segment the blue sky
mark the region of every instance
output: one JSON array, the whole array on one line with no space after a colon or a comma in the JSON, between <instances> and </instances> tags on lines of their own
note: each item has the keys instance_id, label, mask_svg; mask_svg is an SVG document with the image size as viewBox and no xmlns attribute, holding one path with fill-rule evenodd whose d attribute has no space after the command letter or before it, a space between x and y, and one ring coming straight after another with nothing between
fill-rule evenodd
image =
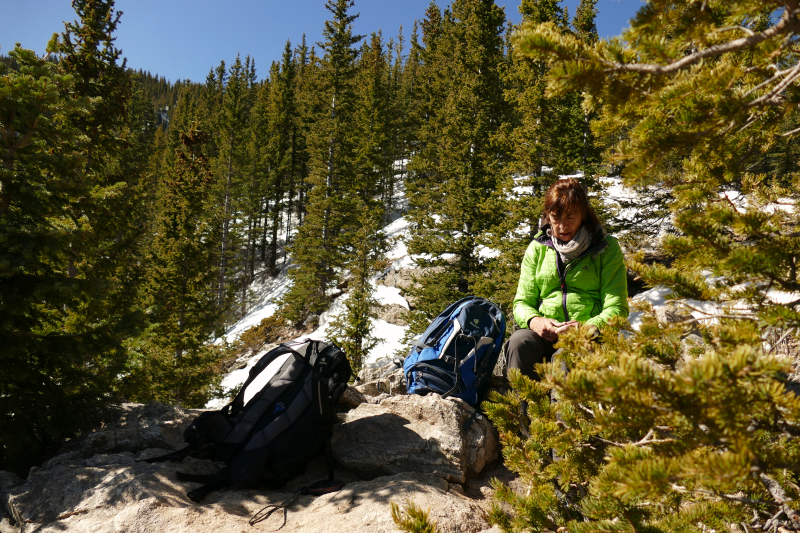
<instances>
[{"instance_id":1,"label":"blue sky","mask_svg":"<svg viewBox=\"0 0 800 533\"><path fill-rule=\"evenodd\" d=\"M259 78L267 74L271 61L279 60L287 38L295 46L305 32L309 45L320 40L324 23L329 14L322 0L117 0L116 8L124 13L117 31L117 47L121 49L131 68L147 70L171 80L184 79L203 81L209 70L223 60L230 64L238 54L255 58ZM0 0L0 53L7 54L16 42L42 53L52 33L63 31L63 20L74 20L76 16L69 0ZM356 32L365 35L381 29L385 39L396 36L401 25L406 39L410 34L414 20L422 18L430 0L356 0L354 11L361 13L354 26ZM617 36L642 4L642 0L599 0L597 25L601 37ZM499 5L504 5L509 19L519 22L518 1L497 0ZM573 16L580 0L562 0ZM436 0L442 8L450 3L446 0Z\"/></svg>"}]
</instances>

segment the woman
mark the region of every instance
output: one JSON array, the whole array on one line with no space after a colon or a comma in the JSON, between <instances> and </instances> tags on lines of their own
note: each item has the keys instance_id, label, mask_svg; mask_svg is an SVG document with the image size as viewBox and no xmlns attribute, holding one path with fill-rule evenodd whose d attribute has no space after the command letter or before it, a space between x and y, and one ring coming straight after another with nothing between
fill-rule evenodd
<instances>
[{"instance_id":1,"label":"woman","mask_svg":"<svg viewBox=\"0 0 800 533\"><path fill-rule=\"evenodd\" d=\"M534 370L534 365L550 359L560 333L581 323L600 328L613 316L628 317L626 269L620 247L616 239L607 235L599 219L589 204L585 192L576 179L560 179L547 190L541 229L527 249L522 263L520 279L513 306L515 320L521 329L512 334L507 347L507 368L516 368L532 379L539 379Z\"/></svg>"}]
</instances>

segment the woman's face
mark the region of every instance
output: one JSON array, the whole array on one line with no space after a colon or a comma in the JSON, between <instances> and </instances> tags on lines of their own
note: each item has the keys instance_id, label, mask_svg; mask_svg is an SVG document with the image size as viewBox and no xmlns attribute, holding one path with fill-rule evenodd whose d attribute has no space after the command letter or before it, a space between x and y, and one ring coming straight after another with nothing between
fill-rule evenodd
<instances>
[{"instance_id":1,"label":"woman's face","mask_svg":"<svg viewBox=\"0 0 800 533\"><path fill-rule=\"evenodd\" d=\"M564 242L569 241L573 238L579 229L584 219L582 213L574 212L562 213L558 216L550 213L549 218L553 236L559 240Z\"/></svg>"}]
</instances>

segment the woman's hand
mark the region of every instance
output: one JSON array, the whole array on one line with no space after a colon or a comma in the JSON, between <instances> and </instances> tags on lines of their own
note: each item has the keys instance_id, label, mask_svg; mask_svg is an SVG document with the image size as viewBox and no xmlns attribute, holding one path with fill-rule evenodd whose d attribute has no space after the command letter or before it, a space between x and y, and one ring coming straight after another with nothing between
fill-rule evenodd
<instances>
[{"instance_id":1,"label":"woman's hand","mask_svg":"<svg viewBox=\"0 0 800 533\"><path fill-rule=\"evenodd\" d=\"M541 317L533 317L528 324L530 329L540 336L543 339L548 342L553 343L557 342L560 333L572 327L577 327L579 323L577 321L559 322L552 319Z\"/></svg>"}]
</instances>

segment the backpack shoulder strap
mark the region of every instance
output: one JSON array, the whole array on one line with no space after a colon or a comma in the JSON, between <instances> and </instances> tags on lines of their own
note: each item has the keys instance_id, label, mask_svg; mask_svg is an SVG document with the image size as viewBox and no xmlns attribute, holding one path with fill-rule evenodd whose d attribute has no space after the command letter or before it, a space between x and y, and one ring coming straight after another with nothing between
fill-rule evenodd
<instances>
[{"instance_id":1,"label":"backpack shoulder strap","mask_svg":"<svg viewBox=\"0 0 800 533\"><path fill-rule=\"evenodd\" d=\"M315 413L320 424L325 441L326 457L329 469L329 481L334 480L334 467L335 461L333 457L331 443L332 432L335 416L333 409L346 387L352 372L349 364L343 351L333 344L319 343L315 348L316 352L313 374L313 402Z\"/></svg>"}]
</instances>

